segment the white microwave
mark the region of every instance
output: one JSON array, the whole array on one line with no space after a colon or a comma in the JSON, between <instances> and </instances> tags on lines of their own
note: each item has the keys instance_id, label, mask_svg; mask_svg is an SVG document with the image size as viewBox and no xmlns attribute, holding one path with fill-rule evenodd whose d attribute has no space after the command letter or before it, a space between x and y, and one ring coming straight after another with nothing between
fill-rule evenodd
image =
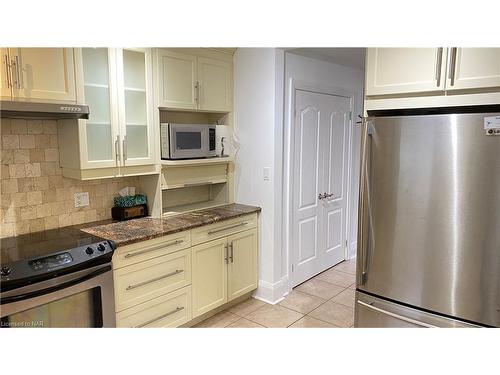
<instances>
[{"instance_id":1,"label":"white microwave","mask_svg":"<svg viewBox=\"0 0 500 375\"><path fill-rule=\"evenodd\" d=\"M180 159L203 158L216 156L216 126L207 124L190 124L168 123L160 123L161 145L161 159Z\"/></svg>"}]
</instances>

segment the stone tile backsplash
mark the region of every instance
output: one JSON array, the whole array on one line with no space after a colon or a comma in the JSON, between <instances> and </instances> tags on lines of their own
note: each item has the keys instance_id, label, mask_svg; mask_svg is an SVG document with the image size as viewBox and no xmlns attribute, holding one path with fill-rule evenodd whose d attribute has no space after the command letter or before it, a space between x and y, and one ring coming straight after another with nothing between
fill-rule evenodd
<instances>
[{"instance_id":1,"label":"stone tile backsplash","mask_svg":"<svg viewBox=\"0 0 500 375\"><path fill-rule=\"evenodd\" d=\"M139 181L138 177L119 178L83 181L63 177L59 162L58 138L57 134L58 124L53 120L0 119L1 142L0 147L0 202L0 238L32 232L111 218L111 210L113 199L121 188L128 186L138 186ZM89 192L89 206L74 208L74 195L78 192Z\"/></svg>"}]
</instances>

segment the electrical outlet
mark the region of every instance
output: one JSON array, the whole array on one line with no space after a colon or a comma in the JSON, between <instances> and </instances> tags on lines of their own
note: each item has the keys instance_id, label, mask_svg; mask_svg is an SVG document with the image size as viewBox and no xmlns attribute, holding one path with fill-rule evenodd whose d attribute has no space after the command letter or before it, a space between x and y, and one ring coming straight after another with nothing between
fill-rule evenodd
<instances>
[{"instance_id":1,"label":"electrical outlet","mask_svg":"<svg viewBox=\"0 0 500 375\"><path fill-rule=\"evenodd\" d=\"M89 193L87 192L83 192L79 193L75 193L74 196L74 206L77 207L81 207L88 206L89 204Z\"/></svg>"}]
</instances>

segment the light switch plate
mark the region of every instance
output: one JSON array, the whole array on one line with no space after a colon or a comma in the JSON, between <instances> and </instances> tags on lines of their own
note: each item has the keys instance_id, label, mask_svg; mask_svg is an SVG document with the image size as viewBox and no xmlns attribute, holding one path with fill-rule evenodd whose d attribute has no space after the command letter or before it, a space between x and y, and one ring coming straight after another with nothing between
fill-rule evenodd
<instances>
[{"instance_id":1,"label":"light switch plate","mask_svg":"<svg viewBox=\"0 0 500 375\"><path fill-rule=\"evenodd\" d=\"M74 202L75 202L74 206L77 207L81 207L88 206L89 204L89 193L87 192L82 192L78 193L75 193L74 196Z\"/></svg>"},{"instance_id":2,"label":"light switch plate","mask_svg":"<svg viewBox=\"0 0 500 375\"><path fill-rule=\"evenodd\" d=\"M264 167L263 170L263 178L265 181L269 181L270 179L270 167Z\"/></svg>"}]
</instances>

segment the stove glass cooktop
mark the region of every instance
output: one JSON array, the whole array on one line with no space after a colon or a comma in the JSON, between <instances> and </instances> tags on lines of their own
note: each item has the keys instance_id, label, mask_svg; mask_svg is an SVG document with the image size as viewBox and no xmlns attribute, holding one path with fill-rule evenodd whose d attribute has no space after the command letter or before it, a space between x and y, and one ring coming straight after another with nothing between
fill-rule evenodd
<instances>
[{"instance_id":1,"label":"stove glass cooktop","mask_svg":"<svg viewBox=\"0 0 500 375\"><path fill-rule=\"evenodd\" d=\"M104 241L104 239L91 235L73 227L65 227L56 229L33 233L7 238L0 239L0 264L12 263L17 261L38 258L54 253L75 248L81 246L94 244L98 242Z\"/></svg>"}]
</instances>

